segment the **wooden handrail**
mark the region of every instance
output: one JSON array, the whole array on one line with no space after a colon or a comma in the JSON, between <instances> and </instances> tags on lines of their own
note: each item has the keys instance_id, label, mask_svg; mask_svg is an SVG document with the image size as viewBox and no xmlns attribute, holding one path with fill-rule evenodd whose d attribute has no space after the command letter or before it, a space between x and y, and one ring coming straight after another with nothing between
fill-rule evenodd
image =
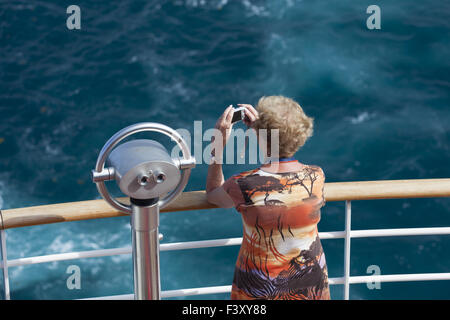
<instances>
[{"instance_id":1,"label":"wooden handrail","mask_svg":"<svg viewBox=\"0 0 450 320\"><path fill-rule=\"evenodd\" d=\"M390 180L324 183L324 194L326 201L364 200L379 199L414 198L450 197L450 178L441 179ZM61 222L123 216L127 215L109 206L104 200L94 200L28 207L0 211L0 229L5 229ZM165 212L184 211L206 209L213 209L218 207L207 202L205 191L185 192L171 204L160 211ZM125 203L129 201L126 197L118 199Z\"/></svg>"}]
</instances>

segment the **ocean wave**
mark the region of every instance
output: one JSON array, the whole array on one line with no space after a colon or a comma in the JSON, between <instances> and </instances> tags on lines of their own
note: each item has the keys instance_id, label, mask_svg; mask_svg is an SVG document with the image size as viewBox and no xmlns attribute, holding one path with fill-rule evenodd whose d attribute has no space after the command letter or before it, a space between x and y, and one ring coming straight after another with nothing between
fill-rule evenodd
<instances>
[{"instance_id":1,"label":"ocean wave","mask_svg":"<svg viewBox=\"0 0 450 320\"><path fill-rule=\"evenodd\" d=\"M53 241L47 248L49 252L58 253L62 253L69 252L73 251L75 247L75 243L72 239L66 240L63 235L58 235Z\"/></svg>"},{"instance_id":2,"label":"ocean wave","mask_svg":"<svg viewBox=\"0 0 450 320\"><path fill-rule=\"evenodd\" d=\"M88 178L101 146L114 132L134 122L153 120L178 128L188 127L200 119L213 125L225 105L245 100L255 102L261 95L282 94L301 100L302 106L316 118L317 132L300 156L322 163L330 181L447 176L450 151L448 136L448 65L446 58L449 46L445 38L448 8L433 0L426 4L394 3L382 7L383 29L375 34L365 29L365 10L346 1L335 4L289 0L258 1L254 0L177 0L163 1L104 3L80 3L82 14L82 30L66 31L64 5L39 2L34 6L23 3L3 5L5 47L0 53L2 70L0 99L2 143L0 153L0 208L21 207L37 204L101 198ZM7 230L9 257L14 258L66 252L130 246L130 221L109 219ZM161 226L166 242L201 240L240 234L238 217L232 222L228 211L222 211L219 227L217 214L194 213L161 215ZM77 262L102 280L113 279L103 287L115 285L124 288L132 284L131 273L121 272L132 263L129 255L101 259L87 259ZM190 280L204 277L199 268L193 268L192 277L179 277L179 270L187 262L196 265L191 256L162 254L162 261L170 266L162 274L166 285L177 288L194 286ZM49 288L54 280L45 270L57 271L62 263L10 268L13 281L32 287L36 277ZM191 176L189 184L194 191L205 187L206 166L198 166ZM432 201L428 211L441 212L439 219L445 224L449 203L445 198ZM323 228L330 227L330 218L342 219L342 209L329 204L324 210ZM341 251L327 254L331 274L340 273ZM449 263L442 255L430 253L426 260L435 265ZM411 204L407 215L419 223L423 214ZM380 216L380 210L368 208L363 216L368 221ZM226 267L209 258L201 257L216 271ZM381 215L390 218L389 222L401 224L388 208ZM216 282L226 282L226 273L221 271L213 275ZM34 291L29 295L39 299L46 295L41 291ZM228 254L226 249L216 248L218 257ZM368 295L355 292L351 296L360 299ZM396 260L394 266L402 266L402 260Z\"/></svg>"},{"instance_id":3,"label":"ocean wave","mask_svg":"<svg viewBox=\"0 0 450 320\"><path fill-rule=\"evenodd\" d=\"M206 7L218 9L220 10L221 9L228 4L229 0L181 0L177 0L173 2L175 5L180 6L195 7L193 8L200 7Z\"/></svg>"},{"instance_id":4,"label":"ocean wave","mask_svg":"<svg viewBox=\"0 0 450 320\"><path fill-rule=\"evenodd\" d=\"M173 3L177 6L183 6L193 8L198 8L198 7L210 9L221 10L229 4L229 0L218 0L214 1L206 0L178 0ZM247 17L257 16L258 17L264 17L270 15L270 10L266 7L264 5L260 5L261 1L242 0L238 3L240 3L244 9ZM286 1L287 7L292 6L292 0Z\"/></svg>"},{"instance_id":5,"label":"ocean wave","mask_svg":"<svg viewBox=\"0 0 450 320\"><path fill-rule=\"evenodd\" d=\"M375 113L371 113L366 111L363 111L356 116L354 117L348 117L347 119L353 124L359 124L367 121L375 117L376 115Z\"/></svg>"}]
</instances>

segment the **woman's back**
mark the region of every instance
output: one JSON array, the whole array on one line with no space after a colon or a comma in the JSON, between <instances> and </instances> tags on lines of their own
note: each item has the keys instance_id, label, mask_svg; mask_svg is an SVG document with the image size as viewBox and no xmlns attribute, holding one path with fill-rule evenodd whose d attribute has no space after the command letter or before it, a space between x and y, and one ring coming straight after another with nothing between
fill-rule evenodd
<instances>
[{"instance_id":1,"label":"woman's back","mask_svg":"<svg viewBox=\"0 0 450 320\"><path fill-rule=\"evenodd\" d=\"M226 181L223 187L234 201L236 209L241 213L243 222L243 240L237 261L233 283L232 299L329 299L328 277L325 259L316 226L320 220L320 209L325 203L323 192L325 178L321 167L310 165L303 165L300 170L295 172L273 173L260 168L235 175Z\"/></svg>"}]
</instances>

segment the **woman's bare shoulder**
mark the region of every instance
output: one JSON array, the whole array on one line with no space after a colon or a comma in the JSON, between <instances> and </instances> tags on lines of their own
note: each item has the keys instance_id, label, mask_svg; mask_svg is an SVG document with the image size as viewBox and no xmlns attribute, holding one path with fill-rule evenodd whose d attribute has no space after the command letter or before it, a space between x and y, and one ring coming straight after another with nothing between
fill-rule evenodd
<instances>
[{"instance_id":1,"label":"woman's bare shoulder","mask_svg":"<svg viewBox=\"0 0 450 320\"><path fill-rule=\"evenodd\" d=\"M314 175L319 175L319 176L321 180L325 180L325 174L323 170L320 166L312 164L311 165L307 165L308 170L314 173Z\"/></svg>"},{"instance_id":2,"label":"woman's bare shoulder","mask_svg":"<svg viewBox=\"0 0 450 320\"><path fill-rule=\"evenodd\" d=\"M323 169L320 166L312 164L307 164L309 165L304 165L306 166L312 170L314 171L321 172L323 173Z\"/></svg>"},{"instance_id":3,"label":"woman's bare shoulder","mask_svg":"<svg viewBox=\"0 0 450 320\"><path fill-rule=\"evenodd\" d=\"M250 176L257 173L260 169L258 168L254 169L252 169L235 174L230 178L232 178L236 180L238 179L245 178L245 177Z\"/></svg>"}]
</instances>

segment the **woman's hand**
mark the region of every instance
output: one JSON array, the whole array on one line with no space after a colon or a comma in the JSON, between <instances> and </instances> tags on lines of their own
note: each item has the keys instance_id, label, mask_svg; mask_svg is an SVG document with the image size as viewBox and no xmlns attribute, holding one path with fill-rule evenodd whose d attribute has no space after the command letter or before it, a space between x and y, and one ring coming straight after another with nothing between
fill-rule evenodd
<instances>
[{"instance_id":1,"label":"woman's hand","mask_svg":"<svg viewBox=\"0 0 450 320\"><path fill-rule=\"evenodd\" d=\"M234 109L232 105L230 105L216 122L215 128L220 131L222 140L222 148L224 148L231 134L232 127L233 125L232 120L234 112ZM248 104L238 104L238 106L246 108L244 110L245 115L244 122L248 127L252 127L253 123L258 119L258 113L252 105ZM211 142L215 142L215 137L213 137Z\"/></svg>"},{"instance_id":2,"label":"woman's hand","mask_svg":"<svg viewBox=\"0 0 450 320\"><path fill-rule=\"evenodd\" d=\"M238 106L243 107L245 107L244 111L246 116L244 119L244 123L248 126L246 127L252 127L253 124L259 117L257 110L251 105L249 104L238 104Z\"/></svg>"},{"instance_id":3,"label":"woman's hand","mask_svg":"<svg viewBox=\"0 0 450 320\"><path fill-rule=\"evenodd\" d=\"M217 129L220 131L222 139L222 147L224 148L229 137L230 137L231 131L233 125L232 120L234 112L234 109L232 105L230 105L216 122L215 129ZM215 140L215 137L213 135L212 142L216 141Z\"/></svg>"}]
</instances>

